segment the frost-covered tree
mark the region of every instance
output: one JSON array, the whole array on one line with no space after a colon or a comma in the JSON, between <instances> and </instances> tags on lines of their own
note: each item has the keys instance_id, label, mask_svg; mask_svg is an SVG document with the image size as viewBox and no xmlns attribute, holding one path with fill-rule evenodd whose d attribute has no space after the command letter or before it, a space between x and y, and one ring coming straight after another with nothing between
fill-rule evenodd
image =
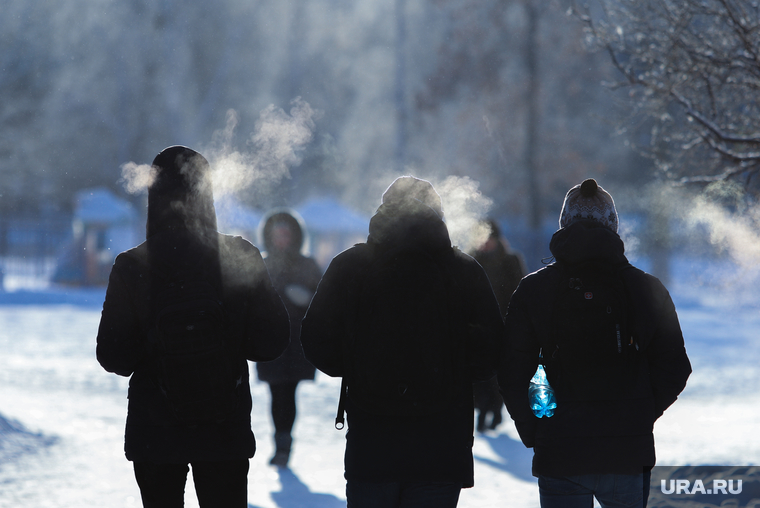
<instances>
[{"instance_id":1,"label":"frost-covered tree","mask_svg":"<svg viewBox=\"0 0 760 508\"><path fill-rule=\"evenodd\" d=\"M181 6L169 0L151 2L140 0L94 2L90 0L75 0L57 8L50 24L57 41L52 56L60 64L53 76L54 86L46 98L45 111L52 164L70 170L70 180L61 184L73 187L108 185L118 189L119 166L130 161L147 162L166 145L177 144L196 146L210 141L214 131L224 127L227 109L239 107L231 98L243 87L250 91L256 88L256 36L244 22L258 3L254 2L248 10L236 2L218 2L213 5L200 2L191 2Z\"/></svg>"},{"instance_id":2,"label":"frost-covered tree","mask_svg":"<svg viewBox=\"0 0 760 508\"><path fill-rule=\"evenodd\" d=\"M21 0L9 0L3 3L3 13L0 17L0 93L0 211L6 216L8 210L22 210L30 208L29 196L44 193L51 189L43 184L46 179L44 151L40 145L44 130L42 103L48 95L52 86L51 71L59 64L51 57L54 41L47 14L55 3L50 1L28 2Z\"/></svg>"},{"instance_id":3,"label":"frost-covered tree","mask_svg":"<svg viewBox=\"0 0 760 508\"><path fill-rule=\"evenodd\" d=\"M523 217L534 227L553 214L567 189L585 177L594 176L608 182L625 180L630 163L622 138L613 136L617 110L610 95L599 83L612 75L605 59L587 51L583 45L582 25L567 15L567 3L563 1L508 0L464 1L437 0L434 4L443 20L435 55L436 66L429 74L417 96L417 104L422 116L421 122L437 126L420 132L427 140L429 153L440 153L439 162L452 162L455 171L474 176L496 201L495 213ZM437 135L441 138L437 150L432 150Z\"/></svg>"},{"instance_id":4,"label":"frost-covered tree","mask_svg":"<svg viewBox=\"0 0 760 508\"><path fill-rule=\"evenodd\" d=\"M632 122L626 127L638 148L655 160L663 179L691 183L706 183L718 181L736 181L757 192L760 169L760 4L755 0L601 0L596 4L576 9L585 24L589 42L605 50L620 74L609 86L625 92L634 106L637 123Z\"/></svg>"},{"instance_id":5,"label":"frost-covered tree","mask_svg":"<svg viewBox=\"0 0 760 508\"><path fill-rule=\"evenodd\" d=\"M268 195L275 201L294 203L312 193L330 193L368 209L399 170L395 163L399 131L404 133L406 170L439 181L451 175L471 176L495 200L497 213L527 214L525 174L527 154L533 156L541 195L540 213L553 212L568 185L588 174L612 176L621 166L620 148L611 138L604 117L609 116L608 99L598 93L600 55L589 55L580 44L579 23L565 14L564 0L530 1L538 10L538 25L531 29L524 0L408 0L396 2L329 0L267 2L263 0L221 0L214 2L163 0L72 0L65 2L6 0L0 18L3 73L0 77L0 176L5 200L11 193L30 206L42 195L47 203L68 203L75 190L104 184L119 192L120 166L128 162L146 163L164 146L183 143L204 150L225 127L228 110L236 110L237 126L226 142L236 150L248 151L262 112L273 106L288 111L297 95L314 109L315 133L284 181ZM535 92L537 112L535 149L526 149L527 92ZM526 67L526 49L535 49L537 85L530 84ZM403 16L404 38L398 39L398 17ZM399 108L404 112L404 129L398 129Z\"/></svg>"}]
</instances>

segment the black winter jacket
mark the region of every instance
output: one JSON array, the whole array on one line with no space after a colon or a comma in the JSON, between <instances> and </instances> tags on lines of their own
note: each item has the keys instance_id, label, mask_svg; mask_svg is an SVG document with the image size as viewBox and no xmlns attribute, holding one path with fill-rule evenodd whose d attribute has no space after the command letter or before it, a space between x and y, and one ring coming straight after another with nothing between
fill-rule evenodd
<instances>
[{"instance_id":1,"label":"black winter jacket","mask_svg":"<svg viewBox=\"0 0 760 508\"><path fill-rule=\"evenodd\" d=\"M658 279L629 265L624 255L624 246L618 235L609 229L587 221L580 221L555 233L549 247L558 264L596 263L608 266L630 266L620 272L632 306L633 335L643 355L641 376L625 398L603 402L557 401L558 407L553 417L537 419L531 412L528 402L528 384L538 365L540 349L552 344L552 302L562 276L560 269L551 265L525 277L513 295L506 318L508 346L500 363L498 378L507 407L525 446L534 448L533 475L562 476L599 473L637 474L655 465L653 424L676 399L685 386L691 370L675 308L668 292Z\"/></svg>"},{"instance_id":2,"label":"black winter jacket","mask_svg":"<svg viewBox=\"0 0 760 508\"><path fill-rule=\"evenodd\" d=\"M358 275L371 263L378 252L399 244L414 244L429 251L452 256L451 269L455 290L461 302L453 319L457 328L465 330L462 337L466 353L461 359L461 367L466 374L460 382L457 399L452 407L431 415L411 417L376 415L359 408L350 398L350 381L346 407L348 427L344 474L349 481L447 481L461 483L466 487L473 486L473 414L472 381L488 379L494 375L497 357L503 342L503 324L494 295L483 269L470 257L452 248L445 224L434 212L406 215L392 205L383 204L370 222L370 233L367 243L359 244L335 256L323 277L302 324L301 338L306 357L320 370L333 377L344 376L349 359L344 357L344 343L349 340L352 327L352 311L360 282Z\"/></svg>"},{"instance_id":3,"label":"black winter jacket","mask_svg":"<svg viewBox=\"0 0 760 508\"><path fill-rule=\"evenodd\" d=\"M253 457L256 443L249 423L252 405L246 361L270 360L279 356L288 344L289 326L286 310L270 282L265 266L257 249L244 239L213 233L218 239L218 255L188 232L165 231L154 235L141 245L120 254L116 259L111 272L97 338L97 359L106 370L124 376L130 376L125 444L127 460L165 463L187 463L193 461L216 461ZM197 268L197 273L212 280L221 276L223 302L230 332L230 341L238 352L238 360L245 375L238 393L239 402L234 417L224 422L189 426L176 419L161 392L149 367L146 339L153 322L151 281L155 278L154 270L168 271L181 266Z\"/></svg>"}]
</instances>

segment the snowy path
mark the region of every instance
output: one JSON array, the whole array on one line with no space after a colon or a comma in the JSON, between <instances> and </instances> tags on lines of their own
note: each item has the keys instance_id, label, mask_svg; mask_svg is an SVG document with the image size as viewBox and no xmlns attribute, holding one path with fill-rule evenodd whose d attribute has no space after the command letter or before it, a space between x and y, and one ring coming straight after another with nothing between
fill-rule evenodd
<instances>
[{"instance_id":1,"label":"snowy path","mask_svg":"<svg viewBox=\"0 0 760 508\"><path fill-rule=\"evenodd\" d=\"M0 415L21 424L30 434L9 433L17 442L0 441L0 508L40 508L141 507L131 469L122 452L127 380L104 372L94 359L94 340L100 314L98 305L0 305ZM706 464L760 465L760 439L756 431L760 407L760 340L760 314L755 297L738 302L676 284L674 294L695 372L684 394L655 426L658 465ZM253 381L253 425L259 447L249 473L249 504L253 508L345 507L342 461L344 434L332 428L340 382L319 374L316 382L299 385L299 408L291 470L278 470L266 464L272 452L267 385ZM516 507L538 507L537 489L530 473L531 452L522 446L510 421L495 432L475 437L476 487L462 492L461 508ZM191 480L187 488L186 507L197 507Z\"/></svg>"}]
</instances>

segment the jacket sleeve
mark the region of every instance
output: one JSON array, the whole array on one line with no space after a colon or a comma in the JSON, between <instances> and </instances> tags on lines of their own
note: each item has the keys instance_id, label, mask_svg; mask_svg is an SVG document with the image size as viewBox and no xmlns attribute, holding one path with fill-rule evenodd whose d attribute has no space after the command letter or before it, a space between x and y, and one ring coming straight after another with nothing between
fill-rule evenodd
<instances>
[{"instance_id":1,"label":"jacket sleeve","mask_svg":"<svg viewBox=\"0 0 760 508\"><path fill-rule=\"evenodd\" d=\"M350 325L351 291L350 265L348 261L351 255L350 249L334 258L323 275L301 324L301 333L300 337L305 357L319 370L332 377L344 376L343 345Z\"/></svg>"},{"instance_id":2,"label":"jacket sleeve","mask_svg":"<svg viewBox=\"0 0 760 508\"><path fill-rule=\"evenodd\" d=\"M528 287L530 283L530 279L523 279L513 295L505 318L506 334L506 345L500 358L498 370L498 383L508 411L515 424L521 439L526 447L534 447L537 419L529 408L528 393L529 383L538 365L540 348L537 331L531 317Z\"/></svg>"},{"instance_id":3,"label":"jacket sleeve","mask_svg":"<svg viewBox=\"0 0 760 508\"><path fill-rule=\"evenodd\" d=\"M322 276L322 272L316 262L313 258L307 258L307 263L303 279L306 286L313 295L320 281Z\"/></svg>"},{"instance_id":4,"label":"jacket sleeve","mask_svg":"<svg viewBox=\"0 0 760 508\"><path fill-rule=\"evenodd\" d=\"M133 306L130 290L125 282L123 275L127 262L124 254L119 254L111 270L97 336L96 356L99 362L106 371L127 377L131 375L143 356L144 350L140 323L137 310Z\"/></svg>"},{"instance_id":5,"label":"jacket sleeve","mask_svg":"<svg viewBox=\"0 0 760 508\"><path fill-rule=\"evenodd\" d=\"M634 307L636 311L635 337L643 349L648 364L650 381L655 401L656 414L654 418L659 418L668 407L673 404L684 388L692 370L686 351L683 337L675 307L667 290L657 278L647 274L643 274L645 278L643 283L644 295L637 292L632 295Z\"/></svg>"},{"instance_id":6,"label":"jacket sleeve","mask_svg":"<svg viewBox=\"0 0 760 508\"><path fill-rule=\"evenodd\" d=\"M280 356L287 347L290 339L290 323L287 311L279 295L274 288L259 250L241 237L233 237L234 247L228 248L223 257L223 277L227 302L233 310L237 329L242 341L243 354L248 361L266 361L273 360Z\"/></svg>"},{"instance_id":7,"label":"jacket sleeve","mask_svg":"<svg viewBox=\"0 0 760 508\"><path fill-rule=\"evenodd\" d=\"M495 376L499 356L505 346L505 330L498 303L486 273L481 266L473 260L469 264L465 287L467 291L461 296L469 307L466 326L469 368L472 381L485 381L491 379Z\"/></svg>"}]
</instances>

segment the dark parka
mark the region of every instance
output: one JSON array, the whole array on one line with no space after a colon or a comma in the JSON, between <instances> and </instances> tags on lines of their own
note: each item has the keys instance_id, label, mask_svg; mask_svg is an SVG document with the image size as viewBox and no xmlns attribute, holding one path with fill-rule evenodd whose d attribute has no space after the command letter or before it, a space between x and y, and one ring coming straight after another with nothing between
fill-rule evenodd
<instances>
[{"instance_id":1,"label":"dark parka","mask_svg":"<svg viewBox=\"0 0 760 508\"><path fill-rule=\"evenodd\" d=\"M257 373L260 380L273 384L282 383L296 383L302 380L313 380L316 368L305 359L299 338L302 319L320 280L322 273L314 259L301 254L305 233L296 213L289 210L275 210L263 219L261 238L266 251L264 259L273 284L286 306L290 320L290 344L283 354L276 360L257 364ZM272 230L276 224L286 224L290 229L293 237L289 247L284 250L275 249L272 239Z\"/></svg>"},{"instance_id":2,"label":"dark parka","mask_svg":"<svg viewBox=\"0 0 760 508\"><path fill-rule=\"evenodd\" d=\"M97 337L97 358L106 371L130 377L125 442L126 455L128 460L164 463L181 463L249 458L254 455L255 442L250 423L251 399L246 361L270 360L279 356L288 344L289 324L286 309L272 286L258 249L242 238L216 233L216 220L210 188L197 189L191 182L203 180L208 171L207 162L196 152L184 147L169 147L156 157L153 167L159 171L149 191L147 234L146 242L117 256L111 272ZM178 420L172 412L156 381L156 376L151 368L147 335L154 322L156 310L153 304L160 274L167 275L178 269L189 270L216 286L222 298L228 325L228 340L245 377L237 392L238 403L234 416L222 422L189 426Z\"/></svg>"},{"instance_id":3,"label":"dark parka","mask_svg":"<svg viewBox=\"0 0 760 508\"><path fill-rule=\"evenodd\" d=\"M483 269L470 257L452 248L446 226L437 213L423 204L413 212L395 203L385 203L370 221L368 241L348 249L333 259L321 281L303 322L301 338L306 356L318 369L333 377L345 376L350 359L344 357L344 342L350 340L352 312L360 281L358 276L379 253L400 243L414 244L419 248L451 258L451 270L454 289L461 303L452 319L453 326L464 331L455 338L442 336L442 340L463 340L466 353L461 358L462 376L454 405L440 412L427 416L405 417L372 414L359 408L350 398L350 380L346 407L348 428L345 458L345 478L350 481L444 481L460 483L465 487L473 486L473 406L472 381L487 379L494 375L497 356L503 341L503 323L498 310L498 306Z\"/></svg>"},{"instance_id":4,"label":"dark parka","mask_svg":"<svg viewBox=\"0 0 760 508\"><path fill-rule=\"evenodd\" d=\"M534 448L533 475L566 476L597 473L638 474L655 464L653 424L675 400L684 387L691 370L675 308L668 292L658 279L627 264L622 240L611 230L592 221L581 220L556 232L551 240L550 249L558 264L576 265L586 263L608 266L628 267L620 272L632 306L633 336L641 354L641 374L628 394L613 401L559 401L554 417L537 419L529 408L527 393L529 382L538 365L540 348L551 349L553 328L552 300L562 279L561 270L551 265L525 277L513 295L506 318L508 344L500 366L498 378L507 407L525 446Z\"/></svg>"}]
</instances>

